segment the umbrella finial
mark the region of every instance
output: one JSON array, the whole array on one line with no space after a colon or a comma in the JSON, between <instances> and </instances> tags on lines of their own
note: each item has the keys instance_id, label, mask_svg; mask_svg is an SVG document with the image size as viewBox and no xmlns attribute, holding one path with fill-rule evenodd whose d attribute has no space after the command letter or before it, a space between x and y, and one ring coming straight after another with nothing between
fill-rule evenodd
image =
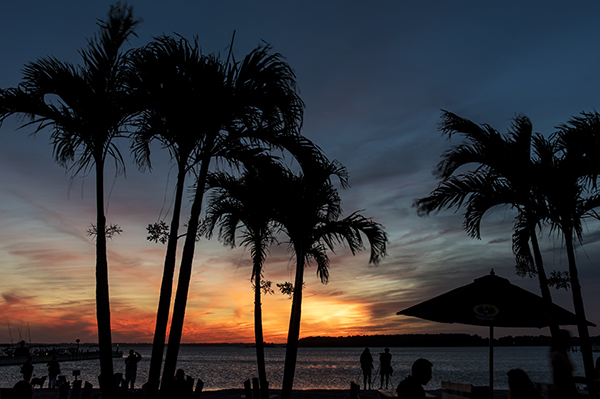
<instances>
[{"instance_id":1,"label":"umbrella finial","mask_svg":"<svg viewBox=\"0 0 600 399\"><path fill-rule=\"evenodd\" d=\"M493 267L490 272L490 275L494 276L495 274Z\"/></svg>"}]
</instances>

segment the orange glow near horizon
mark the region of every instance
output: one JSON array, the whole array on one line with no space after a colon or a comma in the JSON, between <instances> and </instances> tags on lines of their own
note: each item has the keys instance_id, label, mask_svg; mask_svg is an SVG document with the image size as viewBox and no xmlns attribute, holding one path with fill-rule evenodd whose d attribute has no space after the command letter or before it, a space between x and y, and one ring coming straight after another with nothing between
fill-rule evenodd
<instances>
[{"instance_id":1,"label":"orange glow near horizon","mask_svg":"<svg viewBox=\"0 0 600 399\"><path fill-rule=\"evenodd\" d=\"M191 293L188 302L182 342L191 343L254 343L254 317L253 292L247 282L234 284L236 289L221 296L209 291L205 296L198 293ZM0 306L0 311L10 322L13 342L20 336L26 337L25 332L29 328L33 342L53 343L72 342L79 338L83 342L96 342L96 324L95 305L92 298L84 303L69 306L45 305L28 298L11 297L4 295L5 302ZM368 323L369 310L363 305L328 299L320 299L316 296L307 296L304 300L302 313L301 336L339 336L363 334L362 328ZM123 305L116 299L111 312L113 342L152 343L155 324L155 309ZM263 296L263 325L265 342L286 343L290 314L291 300L280 294ZM9 341L6 333L2 341Z\"/></svg>"}]
</instances>

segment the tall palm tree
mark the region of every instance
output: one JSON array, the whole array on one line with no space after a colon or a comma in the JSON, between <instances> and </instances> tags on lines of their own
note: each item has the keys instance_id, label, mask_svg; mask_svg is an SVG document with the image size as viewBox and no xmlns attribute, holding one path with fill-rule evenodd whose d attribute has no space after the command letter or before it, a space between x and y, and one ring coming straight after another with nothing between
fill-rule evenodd
<instances>
[{"instance_id":1,"label":"tall palm tree","mask_svg":"<svg viewBox=\"0 0 600 399\"><path fill-rule=\"evenodd\" d=\"M538 185L548 204L549 212L549 219L553 226L562 232L567 253L570 283L574 307L578 322L578 331L585 372L591 397L597 397L598 391L593 381L596 377L591 344L576 262L575 243L583 240L583 220L588 217L599 218L595 210L600 206L600 192L597 185L598 169L596 156L600 150L599 144L600 125L593 120L597 115L585 115L580 118L573 118L566 124L562 125L556 135L546 145L547 151L540 156L538 178Z\"/></svg>"},{"instance_id":2,"label":"tall palm tree","mask_svg":"<svg viewBox=\"0 0 600 399\"><path fill-rule=\"evenodd\" d=\"M236 150L242 150L259 142L273 143L281 135L297 135L302 118L304 104L298 96L294 72L279 54L270 54L271 47L267 45L256 48L241 61L223 65L226 75L221 89L207 97L211 102L214 112L199 120L196 129L203 137L202 145L196 155L199 162L199 169L196 173L195 189L182 256L166 357L162 381L171 382L175 371L183 327L195 247L195 238L201 212L206 180L212 159L219 157L228 157L231 161L236 158Z\"/></svg>"},{"instance_id":3,"label":"tall palm tree","mask_svg":"<svg viewBox=\"0 0 600 399\"><path fill-rule=\"evenodd\" d=\"M437 167L438 176L441 180L437 188L432 191L429 196L415 201L415 206L419 214L423 215L446 208L465 207L464 224L467 233L473 238L480 239L480 227L483 216L490 209L497 206L508 205L517 210L518 214L515 220L515 233L513 237L513 248L521 274L537 274L542 297L550 306L552 299L537 237L536 230L545 211L545 204L540 199L535 190L534 162L531 155L532 146L537 152L544 141L541 136L532 134L532 126L530 120L522 115L515 117L507 135L504 136L487 124L481 126L447 111L443 111L440 130L450 138L457 134L463 136L465 141L444 153ZM474 170L456 175L458 169L470 164L474 165ZM559 327L553 324L550 328L553 336L557 333ZM533 250L533 260L529 248L530 243Z\"/></svg>"},{"instance_id":4,"label":"tall palm tree","mask_svg":"<svg viewBox=\"0 0 600 399\"><path fill-rule=\"evenodd\" d=\"M263 281L263 266L268 254L269 248L276 239L277 226L276 215L277 181L281 180L279 165L272 164L261 168L249 167L239 178L223 173L214 174L208 180L208 186L213 188L214 192L210 197L202 230L209 240L218 223L219 229L218 235L225 245L236 247L236 234L243 225L240 244L250 249L253 267L251 277L254 287L254 324L258 374L263 399L268 398L268 386L266 372L262 319L261 292L264 288Z\"/></svg>"},{"instance_id":5,"label":"tall palm tree","mask_svg":"<svg viewBox=\"0 0 600 399\"><path fill-rule=\"evenodd\" d=\"M23 125L35 125L36 134L47 127L51 129L51 141L54 147L54 156L59 164L69 167L75 173L95 169L97 214L96 223L96 303L103 397L113 397L112 384L113 369L108 278L108 265L106 253L106 220L104 210L104 166L108 157L113 157L118 168L124 161L113 139L122 136L122 129L134 112L135 101L131 101L125 78L127 57L120 49L130 37L140 21L133 16L133 8L117 4L110 7L106 20L97 22L100 28L98 35L88 40L88 47L80 51L84 65L78 66L60 61L53 57L42 58L25 66L23 83L17 88L5 90L0 101L4 108L2 119L13 114L24 115L29 121Z\"/></svg>"},{"instance_id":6,"label":"tall palm tree","mask_svg":"<svg viewBox=\"0 0 600 399\"><path fill-rule=\"evenodd\" d=\"M346 243L353 255L364 249L362 235L366 237L370 245L371 251L369 263L378 264L386 253L387 236L381 225L355 212L342 219L341 199L331 180L332 176L339 178L343 187L347 187L347 173L345 168L335 161L331 162L322 157L318 162L313 162L312 167L307 164L303 165L303 172L297 176L289 172L285 179L279 183L278 219L283 231L289 240L289 245L296 258L296 269L292 297L292 303L282 386L282 399L291 399L297 356L301 317L302 297L305 267L313 261L317 264L317 274L324 284L329 280L329 261L327 250L333 251L337 244Z\"/></svg>"},{"instance_id":7,"label":"tall palm tree","mask_svg":"<svg viewBox=\"0 0 600 399\"><path fill-rule=\"evenodd\" d=\"M148 380L148 395L153 398L157 396L170 308L182 203L186 177L199 161L196 154L202 147L205 137L196 126L202 121L211 117L214 112L223 112L217 108L224 105L213 101L223 89L225 77L223 68L219 60L213 55L207 56L202 54L197 41L191 42L183 38L176 39L168 36L161 36L148 45L136 51L132 58L133 69L130 76L132 88L138 98L142 99L145 110L138 122L138 130L135 135L134 152L140 166L149 165L150 145L151 141L157 141L168 150L177 167L177 177L174 201L163 271Z\"/></svg>"}]
</instances>

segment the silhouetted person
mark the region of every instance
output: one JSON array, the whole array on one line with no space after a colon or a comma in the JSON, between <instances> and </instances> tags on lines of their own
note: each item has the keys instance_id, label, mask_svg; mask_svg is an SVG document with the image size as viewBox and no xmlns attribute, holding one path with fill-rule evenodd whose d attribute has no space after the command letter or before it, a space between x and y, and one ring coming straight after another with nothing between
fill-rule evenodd
<instances>
[{"instance_id":1,"label":"silhouetted person","mask_svg":"<svg viewBox=\"0 0 600 399\"><path fill-rule=\"evenodd\" d=\"M56 386L58 387L59 393L59 399L68 399L69 396L70 384L67 380L65 375L59 375Z\"/></svg>"},{"instance_id":2,"label":"silhouetted person","mask_svg":"<svg viewBox=\"0 0 600 399\"><path fill-rule=\"evenodd\" d=\"M391 362L392 356L390 352L389 353L389 348L385 348L384 353L380 353L379 359L380 361L380 372L381 378L380 389L383 388L383 383L385 378L385 385L386 389L388 388L390 375L392 374L393 370L391 366Z\"/></svg>"},{"instance_id":3,"label":"silhouetted person","mask_svg":"<svg viewBox=\"0 0 600 399\"><path fill-rule=\"evenodd\" d=\"M570 348L571 344L571 337L569 331L560 329L556 337L552 338L551 344L550 359L554 386L551 392L551 398L570 399L579 397L573 375L573 366L567 352Z\"/></svg>"},{"instance_id":4,"label":"silhouetted person","mask_svg":"<svg viewBox=\"0 0 600 399\"><path fill-rule=\"evenodd\" d=\"M34 395L34 391L33 387L30 382L25 380L21 380L14 385L12 389L12 399L33 399Z\"/></svg>"},{"instance_id":5,"label":"silhouetted person","mask_svg":"<svg viewBox=\"0 0 600 399\"><path fill-rule=\"evenodd\" d=\"M521 369L512 369L507 373L509 390L510 395L510 399L542 399L542 397L529 377L526 372Z\"/></svg>"},{"instance_id":6,"label":"silhouetted person","mask_svg":"<svg viewBox=\"0 0 600 399\"><path fill-rule=\"evenodd\" d=\"M360 362L363 375L364 389L367 390L367 380L368 382L368 389L371 389L371 381L373 365L373 358L368 347L365 348L360 357Z\"/></svg>"},{"instance_id":7,"label":"silhouetted person","mask_svg":"<svg viewBox=\"0 0 600 399\"><path fill-rule=\"evenodd\" d=\"M60 373L60 366L56 356L53 356L50 362L47 363L49 381L48 383L48 387L52 389L56 387L56 383L57 377Z\"/></svg>"},{"instance_id":8,"label":"silhouetted person","mask_svg":"<svg viewBox=\"0 0 600 399\"><path fill-rule=\"evenodd\" d=\"M21 367L20 372L23 376L23 379L28 382L31 380L31 377L33 373L34 367L32 361L33 360L32 356L29 356L27 360Z\"/></svg>"},{"instance_id":9,"label":"silhouetted person","mask_svg":"<svg viewBox=\"0 0 600 399\"><path fill-rule=\"evenodd\" d=\"M426 385L430 380L432 376L432 368L433 364L425 358L418 358L412 365L411 370L411 374L401 381L396 389L397 394L399 399L422 399L426 398L425 390L422 385Z\"/></svg>"},{"instance_id":10,"label":"silhouetted person","mask_svg":"<svg viewBox=\"0 0 600 399\"><path fill-rule=\"evenodd\" d=\"M184 399L192 396L193 386L191 390L185 374L184 369L177 369L174 380L174 385L175 397Z\"/></svg>"},{"instance_id":11,"label":"silhouetted person","mask_svg":"<svg viewBox=\"0 0 600 399\"><path fill-rule=\"evenodd\" d=\"M126 364L125 373L125 385L128 386L131 382L131 388L133 391L136 378L137 370L137 363L141 360L142 356L140 354L135 352L134 352L132 348L129 352L129 356L125 360L125 366Z\"/></svg>"}]
</instances>

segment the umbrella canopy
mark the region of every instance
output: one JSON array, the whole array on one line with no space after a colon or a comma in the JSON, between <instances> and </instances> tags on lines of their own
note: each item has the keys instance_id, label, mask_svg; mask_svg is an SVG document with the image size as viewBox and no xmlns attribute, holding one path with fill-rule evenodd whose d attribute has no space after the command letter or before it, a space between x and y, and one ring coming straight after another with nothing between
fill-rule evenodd
<instances>
[{"instance_id":1,"label":"umbrella canopy","mask_svg":"<svg viewBox=\"0 0 600 399\"><path fill-rule=\"evenodd\" d=\"M540 328L548 326L553 323L559 325L577 325L575 314L555 304L549 308L541 297L510 283L508 279L497 276L492 270L490 274L476 279L470 284L460 287L398 312L398 315L412 316L438 322L485 326L508 327L533 327ZM591 326L596 326L592 323L587 322Z\"/></svg>"},{"instance_id":2,"label":"umbrella canopy","mask_svg":"<svg viewBox=\"0 0 600 399\"><path fill-rule=\"evenodd\" d=\"M490 330L489 363L489 397L493 398L493 349L494 327L533 327L542 328L552 324L559 325L577 325L575 314L555 304L548 306L541 297L510 283L508 279L496 276L492 268L490 275L475 279L472 283L460 287L398 312L398 315L412 316L438 322L485 326L489 326ZM588 321L588 325L596 326Z\"/></svg>"}]
</instances>

